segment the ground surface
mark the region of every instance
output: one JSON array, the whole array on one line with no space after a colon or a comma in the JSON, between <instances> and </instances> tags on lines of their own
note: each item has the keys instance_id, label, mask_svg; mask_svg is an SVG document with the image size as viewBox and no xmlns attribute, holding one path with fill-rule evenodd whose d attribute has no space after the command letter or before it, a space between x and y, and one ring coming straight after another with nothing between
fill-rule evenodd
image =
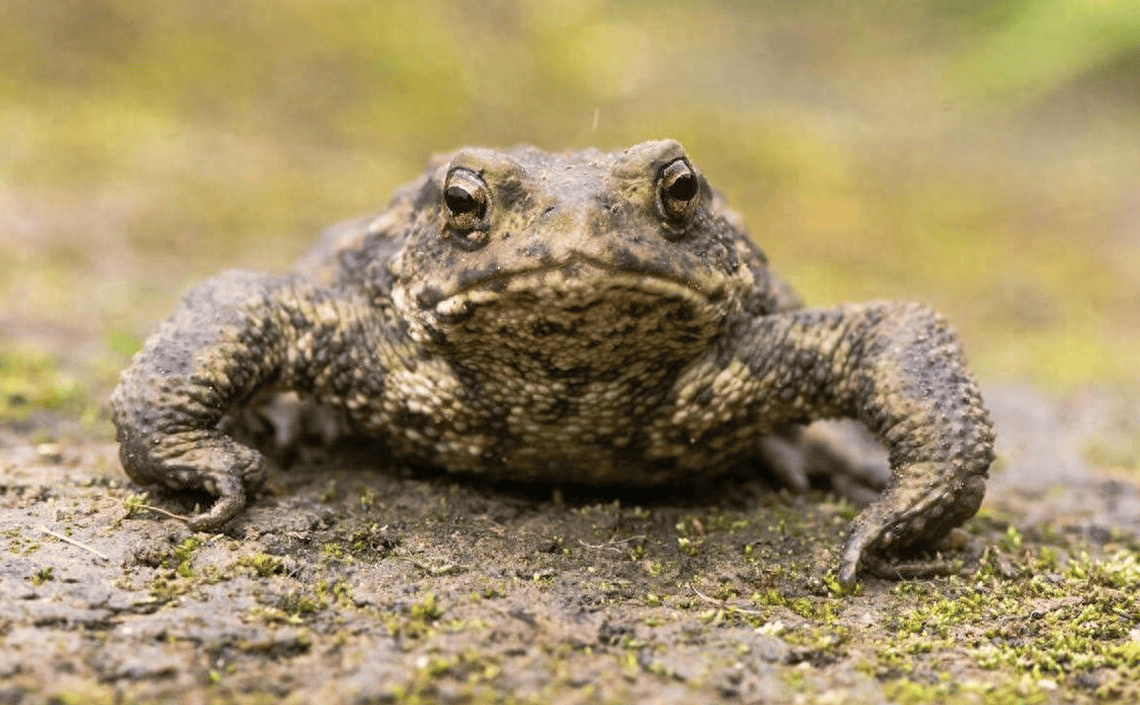
<instances>
[{"instance_id":1,"label":"ground surface","mask_svg":"<svg viewBox=\"0 0 1140 705\"><path fill-rule=\"evenodd\" d=\"M0 7L0 383L0 702L614 702L1137 702L1140 673L1140 401L1135 351L1140 348L1140 4L1125 2L882 2L720 3L493 0L479 6L436 0L279 0L269 14L258 3L5 0ZM220 536L196 535L142 504L188 513L193 500L139 494L120 471L104 403L120 369L190 285L229 267L281 272L305 251L321 227L381 207L396 186L418 175L431 152L472 144L611 149L657 137L676 137L745 218L756 241L812 306L888 297L926 301L955 323L996 416L1000 454L981 515L969 523L971 576L902 582L865 579L856 595L837 595L831 578L851 508L821 494L800 498L741 482L621 497L482 485L384 467L355 448L305 455Z\"/></svg>"},{"instance_id":2,"label":"ground surface","mask_svg":"<svg viewBox=\"0 0 1140 705\"><path fill-rule=\"evenodd\" d=\"M927 702L936 695L954 702L1096 702L1140 698L1140 487L1112 468L1136 463L1140 402L1087 393L1052 402L1030 392L1000 387L987 393L997 419L1000 456L983 513L966 526L973 545L963 554L973 575L899 582L865 578L855 595L840 595L833 579L838 547L853 509L822 494L793 497L741 481L652 496L585 495L539 488L497 487L379 467L361 448L311 451L293 468L275 473L269 490L220 535L192 534L179 522L145 508L117 465L114 444L56 428L57 442L35 444L35 421L6 432L0 456L0 638L0 703L62 702L676 702ZM189 500L154 495L145 502L179 513L193 510Z\"/></svg>"}]
</instances>

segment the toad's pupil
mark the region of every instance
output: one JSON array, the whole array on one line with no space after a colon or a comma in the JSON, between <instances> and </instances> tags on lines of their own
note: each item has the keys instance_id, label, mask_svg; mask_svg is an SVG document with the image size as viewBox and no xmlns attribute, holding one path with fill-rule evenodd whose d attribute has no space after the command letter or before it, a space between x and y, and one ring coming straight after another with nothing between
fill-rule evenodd
<instances>
[{"instance_id":1,"label":"toad's pupil","mask_svg":"<svg viewBox=\"0 0 1140 705\"><path fill-rule=\"evenodd\" d=\"M697 181L693 174L689 173L677 175L674 179L666 188L667 195L671 198L682 201L686 201L691 199L697 194Z\"/></svg>"},{"instance_id":2,"label":"toad's pupil","mask_svg":"<svg viewBox=\"0 0 1140 705\"><path fill-rule=\"evenodd\" d=\"M456 215L473 214L480 217L481 204L471 193L461 186L454 185L447 188L444 195L446 205L451 212Z\"/></svg>"}]
</instances>

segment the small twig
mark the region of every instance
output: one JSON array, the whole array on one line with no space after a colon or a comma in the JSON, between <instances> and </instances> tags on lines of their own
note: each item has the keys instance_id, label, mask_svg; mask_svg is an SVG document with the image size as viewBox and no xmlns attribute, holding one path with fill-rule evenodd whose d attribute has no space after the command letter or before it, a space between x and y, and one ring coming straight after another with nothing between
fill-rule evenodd
<instances>
[{"instance_id":1,"label":"small twig","mask_svg":"<svg viewBox=\"0 0 1140 705\"><path fill-rule=\"evenodd\" d=\"M642 541L648 538L644 535L637 535L621 539L614 539L602 544L590 544L578 539L579 544L587 548L598 550L610 550L619 553L623 551L618 545L636 541Z\"/></svg>"},{"instance_id":2,"label":"small twig","mask_svg":"<svg viewBox=\"0 0 1140 705\"><path fill-rule=\"evenodd\" d=\"M713 604L723 609L746 615L763 616L765 612L756 611L730 605L724 601L713 598L703 593L693 585L691 583L690 586L697 596L708 603Z\"/></svg>"},{"instance_id":3,"label":"small twig","mask_svg":"<svg viewBox=\"0 0 1140 705\"><path fill-rule=\"evenodd\" d=\"M408 559L412 566L431 577L436 577L460 574L466 571L466 567L447 562L440 566L431 566L414 560Z\"/></svg>"},{"instance_id":4,"label":"small twig","mask_svg":"<svg viewBox=\"0 0 1140 705\"><path fill-rule=\"evenodd\" d=\"M88 545L61 534L48 529L48 528L42 526L38 527L41 532L64 542L88 551L91 553L104 560L110 560L108 556Z\"/></svg>"},{"instance_id":5,"label":"small twig","mask_svg":"<svg viewBox=\"0 0 1140 705\"><path fill-rule=\"evenodd\" d=\"M133 505L139 509L151 511L167 517L187 523L190 521L190 517L174 513L156 506L144 504Z\"/></svg>"}]
</instances>

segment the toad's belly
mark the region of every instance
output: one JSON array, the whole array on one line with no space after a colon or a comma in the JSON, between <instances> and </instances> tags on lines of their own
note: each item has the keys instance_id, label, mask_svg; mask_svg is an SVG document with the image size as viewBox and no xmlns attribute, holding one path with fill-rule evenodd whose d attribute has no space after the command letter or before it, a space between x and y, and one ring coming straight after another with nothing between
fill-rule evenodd
<instances>
[{"instance_id":1,"label":"toad's belly","mask_svg":"<svg viewBox=\"0 0 1140 705\"><path fill-rule=\"evenodd\" d=\"M648 486L665 484L671 480L724 473L752 455L756 445L756 430L726 425L707 430L696 438L670 425L668 415L660 411L577 415L568 413L555 423L537 418L532 408L518 406L501 415L471 421L435 419L405 415L403 424L395 424L385 435L395 458L426 464L449 471L514 481L609 485Z\"/></svg>"},{"instance_id":2,"label":"toad's belly","mask_svg":"<svg viewBox=\"0 0 1140 705\"><path fill-rule=\"evenodd\" d=\"M383 438L396 458L458 472L473 473L492 478L526 481L645 486L661 484L678 477L726 472L755 450L758 429L728 413L714 413L690 401L678 402L679 396L701 397L700 389L712 389L714 374L683 356L637 354L625 359L623 366L558 366L544 356L526 357L518 353L506 360L487 361L482 371L463 365L433 358L395 367L385 380L383 399L360 407L354 421L366 434Z\"/></svg>"}]
</instances>

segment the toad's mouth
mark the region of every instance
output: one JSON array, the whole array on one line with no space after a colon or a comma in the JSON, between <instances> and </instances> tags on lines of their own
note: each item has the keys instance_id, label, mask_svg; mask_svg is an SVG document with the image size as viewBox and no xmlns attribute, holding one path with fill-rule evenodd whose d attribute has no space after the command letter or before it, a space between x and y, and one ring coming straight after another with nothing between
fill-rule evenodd
<instances>
[{"instance_id":1,"label":"toad's mouth","mask_svg":"<svg viewBox=\"0 0 1140 705\"><path fill-rule=\"evenodd\" d=\"M585 257L577 257L569 261L549 266L510 271L496 268L484 271L468 272L458 278L455 293L425 290L416 297L422 309L430 310L441 323L459 323L474 315L479 309L515 306L535 313L536 309L569 313L606 303L617 305L623 296L641 302L633 309L640 309L657 301L687 318L720 318L726 311L728 298L724 282L705 281L699 276L683 276L661 269L623 269Z\"/></svg>"},{"instance_id":2,"label":"toad's mouth","mask_svg":"<svg viewBox=\"0 0 1140 705\"><path fill-rule=\"evenodd\" d=\"M721 332L729 297L714 300L684 283L651 275L586 266L572 269L564 267L538 270L492 279L437 302L424 324L430 342L468 370L479 371L495 384L510 384L503 378L516 374L520 380L557 380L588 385L604 381L631 380L656 388L660 378L701 355Z\"/></svg>"},{"instance_id":3,"label":"toad's mouth","mask_svg":"<svg viewBox=\"0 0 1140 705\"><path fill-rule=\"evenodd\" d=\"M736 299L727 281L713 287L658 274L619 268L581 258L561 265L472 277L461 290L446 296L425 291L416 294L411 335L470 372L484 375L489 385L509 384L503 377L533 380L559 380L559 384L575 381L590 384L623 379L639 385L661 382L659 376L671 374L709 350L730 316Z\"/></svg>"}]
</instances>

